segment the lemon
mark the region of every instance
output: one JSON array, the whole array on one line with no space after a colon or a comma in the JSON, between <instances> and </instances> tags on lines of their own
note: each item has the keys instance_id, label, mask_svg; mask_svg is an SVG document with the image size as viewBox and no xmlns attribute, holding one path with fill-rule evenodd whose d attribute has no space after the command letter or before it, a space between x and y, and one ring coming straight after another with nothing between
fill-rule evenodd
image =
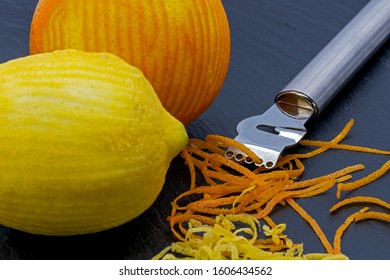
<instances>
[{"instance_id":1,"label":"lemon","mask_svg":"<svg viewBox=\"0 0 390 280\"><path fill-rule=\"evenodd\" d=\"M123 224L138 216L153 204L163 186L170 162L186 145L188 138L184 126L164 109L154 90L141 71L114 55L107 53L90 53L73 50L62 50L12 60L0 65L0 224L34 234L53 235L73 235L97 232Z\"/></svg>"}]
</instances>

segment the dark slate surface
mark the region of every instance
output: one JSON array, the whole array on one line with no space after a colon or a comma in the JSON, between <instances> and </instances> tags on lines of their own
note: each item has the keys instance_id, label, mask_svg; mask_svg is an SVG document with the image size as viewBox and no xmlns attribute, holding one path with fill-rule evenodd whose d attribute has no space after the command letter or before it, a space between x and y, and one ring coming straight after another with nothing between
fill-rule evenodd
<instances>
[{"instance_id":1,"label":"dark slate surface","mask_svg":"<svg viewBox=\"0 0 390 280\"><path fill-rule=\"evenodd\" d=\"M286 85L310 60L368 1L364 0L244 0L223 0L230 23L232 44L231 63L225 84L217 100L205 114L188 126L188 132L191 137L201 138L210 133L234 137L236 124L243 118L264 112L273 102L274 95ZM181 159L177 158L172 162L163 191L153 206L138 218L120 227L96 234L71 237L55 237L35 236L0 226L0 259L148 259L173 241L166 218L170 212L170 202L179 194L188 188L189 177ZM355 118L355 125L345 142L389 150L390 132L389 128L390 114L390 42L387 42L379 51L343 90L322 115L310 124L308 138L328 140L338 133L351 118ZM1 0L0 5L0 63L13 58L28 55L28 39L30 22L37 0ZM342 243L342 251L352 259L390 259L390 224L382 222L368 221L363 223L353 224L346 233ZM366 170L355 175L358 178L380 167L389 157L377 156L349 152L331 151L319 157L306 161L305 179L328 173L346 166L361 163L367 166ZM315 198L302 199L298 202L316 218L326 234L331 240L336 229L350 213L360 209L360 205L347 208L334 215L329 215L328 210L336 201L335 192L331 192ZM296 242L304 242L305 252L324 252L323 247L308 225L287 207L276 212L273 217L276 222L288 223L287 234ZM390 178L389 174L374 183L349 195L371 195L390 202ZM299 146L291 151L299 151Z\"/></svg>"}]
</instances>

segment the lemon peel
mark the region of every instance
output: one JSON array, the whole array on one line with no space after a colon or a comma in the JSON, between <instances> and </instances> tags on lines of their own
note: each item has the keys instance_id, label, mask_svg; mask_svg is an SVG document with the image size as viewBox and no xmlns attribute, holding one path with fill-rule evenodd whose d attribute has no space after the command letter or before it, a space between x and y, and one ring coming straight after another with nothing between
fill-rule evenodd
<instances>
[{"instance_id":1,"label":"lemon peel","mask_svg":"<svg viewBox=\"0 0 390 280\"><path fill-rule=\"evenodd\" d=\"M303 254L303 244L293 244L292 239L287 239L283 232L286 228L286 224L281 224L272 229L268 227L263 226L265 236L272 235L272 240L259 238L260 230L260 224L252 215L239 215L218 215L215 219L215 224L211 225L205 224L195 220L191 220L187 223L189 228L185 237L184 241L175 242L165 248L152 259L157 260L170 260L189 259L212 260L258 260L262 259L287 260L311 260L334 259L349 259L344 254L333 254L317 253ZM263 244L271 244L276 246L267 247L275 250L269 249ZM283 246L277 246L284 242ZM273 237L277 235L278 239ZM239 226L235 226L236 222Z\"/></svg>"},{"instance_id":2,"label":"lemon peel","mask_svg":"<svg viewBox=\"0 0 390 280\"><path fill-rule=\"evenodd\" d=\"M167 170L171 161L186 145L188 138L184 126L164 109L154 90L141 71L114 55L107 53L90 53L73 50L63 50L15 59L0 65L0 224L31 233L49 235L72 235L96 232L123 224L138 216L153 204L163 186Z\"/></svg>"}]
</instances>

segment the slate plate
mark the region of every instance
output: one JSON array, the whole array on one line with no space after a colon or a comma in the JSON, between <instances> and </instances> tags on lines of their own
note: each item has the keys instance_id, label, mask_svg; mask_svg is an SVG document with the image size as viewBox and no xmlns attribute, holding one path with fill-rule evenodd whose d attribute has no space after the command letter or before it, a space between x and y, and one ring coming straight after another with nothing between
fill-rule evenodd
<instances>
[{"instance_id":1,"label":"slate plate","mask_svg":"<svg viewBox=\"0 0 390 280\"><path fill-rule=\"evenodd\" d=\"M313 57L368 1L364 0L269 0L223 0L230 22L232 41L231 63L224 87L216 101L207 112L187 127L190 137L203 138L210 133L234 137L236 124L244 118L264 112L273 102L274 95L286 85ZM188 188L189 176L181 158L177 158L172 162L163 191L153 206L138 218L120 227L96 234L71 237L47 237L28 234L0 226L0 259L149 259L174 240L166 219L170 212L170 202ZM307 138L328 140L338 133L352 117L356 123L345 142L352 144L390 150L390 42L387 42L346 87L321 116L312 123ZM30 23L37 0L1 0L0 5L0 63L13 58L28 55L28 40ZM390 224L376 221L353 224L346 233L342 243L342 251L352 259L390 259ZM357 174L356 179L378 168L390 158L350 152L331 151L319 157L305 161L306 169L303 178L309 178L329 173L346 166L361 163L367 166L366 170ZM300 205L316 218L328 237L332 239L335 231L350 213L360 209L360 205L347 208L334 215L328 214L328 210L336 201L335 192L331 191L321 196L299 200ZM275 221L288 223L287 234L296 242L304 242L305 252L324 252L322 245L309 226L289 208L285 207L272 215ZM372 184L348 195L365 195L374 196L390 202L390 178L388 174ZM301 149L297 147L290 152L297 152Z\"/></svg>"}]
</instances>

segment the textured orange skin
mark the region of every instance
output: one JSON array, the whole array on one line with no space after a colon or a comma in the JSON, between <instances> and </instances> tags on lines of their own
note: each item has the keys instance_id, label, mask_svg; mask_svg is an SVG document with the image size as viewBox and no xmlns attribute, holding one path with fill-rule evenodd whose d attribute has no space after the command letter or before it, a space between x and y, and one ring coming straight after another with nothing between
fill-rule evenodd
<instances>
[{"instance_id":1,"label":"textured orange skin","mask_svg":"<svg viewBox=\"0 0 390 280\"><path fill-rule=\"evenodd\" d=\"M104 51L114 53L141 70L153 86L165 108L184 124L188 124L202 114L213 102L221 89L227 73L230 55L230 34L227 16L220 0L107 0L103 1L87 0L40 0L33 17L30 38L30 50L31 54L69 48L91 51Z\"/></svg>"}]
</instances>

